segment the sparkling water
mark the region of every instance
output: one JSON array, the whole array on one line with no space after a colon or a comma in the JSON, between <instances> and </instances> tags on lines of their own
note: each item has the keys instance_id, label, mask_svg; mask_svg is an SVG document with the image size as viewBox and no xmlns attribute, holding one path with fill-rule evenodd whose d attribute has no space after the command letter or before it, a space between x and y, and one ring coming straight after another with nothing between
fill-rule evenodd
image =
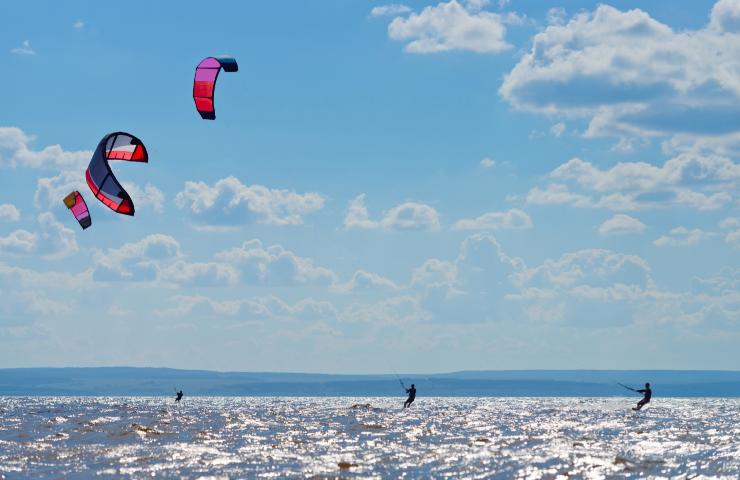
<instances>
[{"instance_id":1,"label":"sparkling water","mask_svg":"<svg viewBox=\"0 0 740 480\"><path fill-rule=\"evenodd\" d=\"M163 397L0 397L0 474L4 478L338 478L519 478L523 479L592 478L740 478L740 399L656 399L641 412L631 411L635 398L419 398L410 409L402 410L403 398L333 398L185 397L179 405Z\"/></svg>"}]
</instances>

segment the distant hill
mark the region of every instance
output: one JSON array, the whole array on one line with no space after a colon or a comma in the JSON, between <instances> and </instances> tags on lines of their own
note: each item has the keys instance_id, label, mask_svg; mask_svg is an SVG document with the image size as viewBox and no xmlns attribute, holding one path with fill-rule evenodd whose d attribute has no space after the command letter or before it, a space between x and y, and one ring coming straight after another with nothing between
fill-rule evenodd
<instances>
[{"instance_id":1,"label":"distant hill","mask_svg":"<svg viewBox=\"0 0 740 480\"><path fill-rule=\"evenodd\" d=\"M27 396L151 396L172 395L174 388L182 389L190 396L400 396L403 392L395 375L345 375L298 373L242 372L224 372L159 368L109 367L90 368L32 368L0 369L0 395ZM678 371L668 370L646 371L622 370L507 370L503 371L467 371L437 374L401 374L404 384L415 383L421 396L612 396L636 395L615 384L620 382L638 388L646 381L651 382L656 396L673 397L740 397L740 371Z\"/></svg>"}]
</instances>

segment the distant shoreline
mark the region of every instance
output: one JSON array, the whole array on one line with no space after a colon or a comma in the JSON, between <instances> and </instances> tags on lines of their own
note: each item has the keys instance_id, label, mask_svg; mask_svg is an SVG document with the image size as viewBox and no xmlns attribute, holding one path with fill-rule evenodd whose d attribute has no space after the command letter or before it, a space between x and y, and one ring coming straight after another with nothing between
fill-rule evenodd
<instances>
[{"instance_id":1,"label":"distant shoreline","mask_svg":"<svg viewBox=\"0 0 740 480\"><path fill-rule=\"evenodd\" d=\"M20 368L0 369L0 396L172 396L175 388L184 390L187 396L266 397L294 396L317 397L396 397L404 394L396 374L329 374L262 372L226 372L138 367L65 367L61 368ZM494 370L490 371L468 371L434 374L398 374L405 384L415 383L422 397L629 397L635 395L619 386L617 382L637 387L648 381L653 384L656 397L700 397L729 398L740 397L740 371L694 370Z\"/></svg>"}]
</instances>

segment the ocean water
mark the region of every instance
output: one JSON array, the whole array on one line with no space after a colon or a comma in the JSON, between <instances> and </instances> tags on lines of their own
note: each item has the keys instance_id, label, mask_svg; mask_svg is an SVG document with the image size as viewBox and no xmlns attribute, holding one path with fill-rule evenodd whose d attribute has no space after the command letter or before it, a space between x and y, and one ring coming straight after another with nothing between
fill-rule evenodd
<instances>
[{"instance_id":1,"label":"ocean water","mask_svg":"<svg viewBox=\"0 0 740 480\"><path fill-rule=\"evenodd\" d=\"M409 410L401 410L403 398L195 398L186 396L181 404L174 404L172 398L114 397L0 397L0 477L9 478L437 478L601 479L606 478L720 478L737 479L740 475L740 399L656 399L640 413L629 410L637 398L420 398Z\"/></svg>"}]
</instances>

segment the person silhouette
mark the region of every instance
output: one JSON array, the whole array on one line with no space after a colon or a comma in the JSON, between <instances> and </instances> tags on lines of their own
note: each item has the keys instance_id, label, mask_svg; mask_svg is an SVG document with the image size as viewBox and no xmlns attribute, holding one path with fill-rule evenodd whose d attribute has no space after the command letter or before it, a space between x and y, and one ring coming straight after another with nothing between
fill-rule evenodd
<instances>
[{"instance_id":1,"label":"person silhouette","mask_svg":"<svg viewBox=\"0 0 740 480\"><path fill-rule=\"evenodd\" d=\"M650 383L646 383L644 389L634 390L635 392L643 394L643 398L638 402L637 406L632 409L638 411L642 409L644 405L648 404L651 400L652 392L650 385Z\"/></svg>"},{"instance_id":2,"label":"person silhouette","mask_svg":"<svg viewBox=\"0 0 740 480\"><path fill-rule=\"evenodd\" d=\"M407 399L404 403L404 408L406 408L410 407L413 402L414 402L416 394L416 389L414 384L411 384L411 388L405 390L408 395Z\"/></svg>"}]
</instances>

